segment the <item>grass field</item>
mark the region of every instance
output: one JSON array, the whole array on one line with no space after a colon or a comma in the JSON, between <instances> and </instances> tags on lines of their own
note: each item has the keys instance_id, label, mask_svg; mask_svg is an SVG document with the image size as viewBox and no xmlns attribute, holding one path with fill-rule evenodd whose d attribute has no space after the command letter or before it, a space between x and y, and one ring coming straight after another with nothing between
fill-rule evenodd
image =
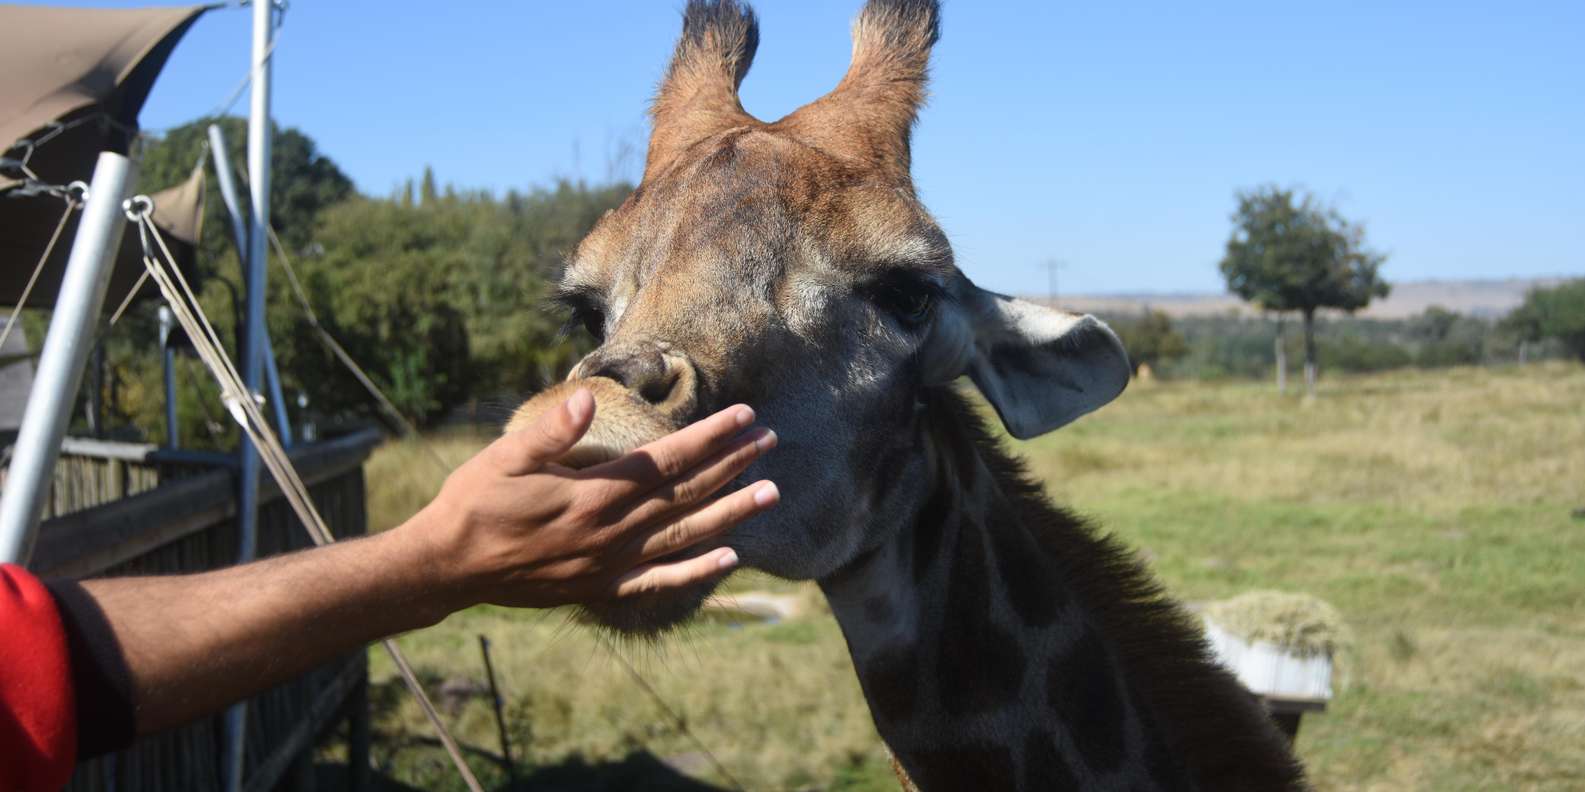
<instances>
[{"instance_id":1,"label":"grass field","mask_svg":"<svg viewBox=\"0 0 1585 792\"><path fill-rule=\"evenodd\" d=\"M1330 712L1306 717L1297 746L1319 789L1576 789L1585 783L1585 522L1570 515L1585 504L1585 367L1553 363L1519 370L1462 369L1325 379L1315 400L1279 396L1264 383L1163 383L1134 386L1112 406L1058 433L1017 446L1059 500L1083 511L1139 549L1176 595L1188 600L1214 599L1261 588L1308 592L1336 604L1349 622L1354 643L1339 660L1342 677ZM737 783L753 789L895 789L835 624L824 612L775 625L703 623L663 647L627 650L651 686L687 720L684 734L605 649L564 615L478 608L400 642L430 681L457 687L482 679L476 635L493 640L520 771L556 788L699 788L683 776L730 786L688 734L707 746ZM391 666L375 652L377 757L386 778L422 789L460 788L442 753L427 742L418 710L391 683ZM399 522L437 489L440 478L413 446L392 445L378 451L368 470L375 527ZM471 745L496 751L497 741L486 698L463 698L453 712L458 735ZM442 454L459 461L484 440L455 435L438 438ZM740 574L732 587L806 590L811 587ZM672 787L656 783L657 758L682 771ZM505 777L482 758L473 763L492 784Z\"/></svg>"}]
</instances>

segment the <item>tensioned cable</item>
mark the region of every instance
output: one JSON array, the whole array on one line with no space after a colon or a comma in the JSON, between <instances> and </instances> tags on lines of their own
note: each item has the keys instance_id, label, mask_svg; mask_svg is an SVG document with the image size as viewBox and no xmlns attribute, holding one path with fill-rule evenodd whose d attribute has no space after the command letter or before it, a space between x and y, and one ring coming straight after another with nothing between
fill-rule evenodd
<instances>
[{"instance_id":1,"label":"tensioned cable","mask_svg":"<svg viewBox=\"0 0 1585 792\"><path fill-rule=\"evenodd\" d=\"M344 348L322 324L317 316L281 242L273 227L266 226L266 231L289 282L292 290L308 321L322 341L376 401L399 425L404 435L412 439L422 439L418 429L384 394ZM448 475L454 466L427 443L419 443Z\"/></svg>"},{"instance_id":2,"label":"tensioned cable","mask_svg":"<svg viewBox=\"0 0 1585 792\"><path fill-rule=\"evenodd\" d=\"M151 221L152 201L145 196L136 196L126 203L128 217L138 224L145 267L193 343L200 358L221 387L225 406L259 451L261 459L316 545L327 545L336 541L316 509L306 486L291 465L283 447L262 414L258 403L247 390L196 298L174 260L158 229ZM380 642L396 665L405 684L414 695L471 792L484 792L463 758L459 748L401 652L391 639ZM149 243L151 237L165 259L161 261Z\"/></svg>"},{"instance_id":3,"label":"tensioned cable","mask_svg":"<svg viewBox=\"0 0 1585 792\"><path fill-rule=\"evenodd\" d=\"M626 672L641 689L652 698L676 727L694 743L726 781L735 789L740 791L746 789L727 769L711 750L688 728L686 721L642 676L632 664L612 645L603 636L596 634L596 639L611 655L615 657Z\"/></svg>"},{"instance_id":4,"label":"tensioned cable","mask_svg":"<svg viewBox=\"0 0 1585 792\"><path fill-rule=\"evenodd\" d=\"M335 355L369 393L400 425L405 435L419 444L429 455L443 474L449 474L454 466L442 457L422 436L418 429L395 406L320 321L274 227L265 226L268 237L307 322L315 329L322 341ZM686 721L614 646L597 635L596 639L611 654L615 656L626 672L647 695L651 697L679 730L698 747L721 775L736 789L745 789L701 739L690 730Z\"/></svg>"},{"instance_id":5,"label":"tensioned cable","mask_svg":"<svg viewBox=\"0 0 1585 792\"><path fill-rule=\"evenodd\" d=\"M46 183L30 167L31 159L39 150L61 134L86 124L96 122L117 128L131 139L136 135L137 130L124 124L108 113L99 110L66 122L52 121L42 127L48 131L38 137L19 139L0 153L20 149L22 154L20 159L5 158L0 164L8 168L13 168L24 177L26 188L57 194L68 189Z\"/></svg>"},{"instance_id":6,"label":"tensioned cable","mask_svg":"<svg viewBox=\"0 0 1585 792\"><path fill-rule=\"evenodd\" d=\"M425 442L415 426L397 409L320 322L274 228L266 227L267 233L294 293L309 323L319 334L322 340L382 407L400 422L405 434L418 443L438 465L442 473L450 473L453 468L429 443ZM677 729L696 745L721 775L736 789L745 789L703 741L689 729L686 721L615 647L597 634L596 639L623 667L625 671L646 694L653 699Z\"/></svg>"},{"instance_id":7,"label":"tensioned cable","mask_svg":"<svg viewBox=\"0 0 1585 792\"><path fill-rule=\"evenodd\" d=\"M16 304L6 320L3 330L0 330L0 349L3 349L6 341L16 325L33 289L66 225L70 219L71 213L81 205L74 195L67 195L65 209L41 256L31 274Z\"/></svg>"}]
</instances>

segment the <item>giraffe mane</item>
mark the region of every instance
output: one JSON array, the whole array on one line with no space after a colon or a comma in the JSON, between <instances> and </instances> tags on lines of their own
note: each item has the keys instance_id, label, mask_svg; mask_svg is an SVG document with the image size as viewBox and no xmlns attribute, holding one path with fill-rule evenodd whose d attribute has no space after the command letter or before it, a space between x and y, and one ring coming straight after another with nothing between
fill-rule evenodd
<instances>
[{"instance_id":1,"label":"giraffe mane","mask_svg":"<svg viewBox=\"0 0 1585 792\"><path fill-rule=\"evenodd\" d=\"M949 450L954 467L974 463L962 455L974 453L1018 511L1013 517L1034 535L1048 562L1110 640L1134 690L1154 716L1171 749L1194 779L1217 779L1214 789L1307 789L1303 769L1257 698L1215 660L1198 620L1169 595L1138 555L1112 534L1102 532L1086 520L1055 504L1021 459L1009 452L999 434L990 432L982 411L954 389L944 388L931 400L936 447ZM1207 702L1233 702L1226 708L1206 707ZM1224 779L1241 779L1243 783L1229 787ZM1251 722L1272 728L1250 730Z\"/></svg>"}]
</instances>

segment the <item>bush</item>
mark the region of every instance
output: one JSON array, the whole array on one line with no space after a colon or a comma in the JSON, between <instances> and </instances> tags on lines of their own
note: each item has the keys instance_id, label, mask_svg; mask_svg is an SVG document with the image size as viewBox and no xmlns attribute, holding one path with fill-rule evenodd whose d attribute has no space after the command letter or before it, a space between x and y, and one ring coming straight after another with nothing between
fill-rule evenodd
<instances>
[{"instance_id":1,"label":"bush","mask_svg":"<svg viewBox=\"0 0 1585 792\"><path fill-rule=\"evenodd\" d=\"M1533 289L1526 296L1525 301L1502 321L1503 328L1525 341L1557 340L1577 361L1585 362L1585 278L1566 281L1554 287Z\"/></svg>"}]
</instances>

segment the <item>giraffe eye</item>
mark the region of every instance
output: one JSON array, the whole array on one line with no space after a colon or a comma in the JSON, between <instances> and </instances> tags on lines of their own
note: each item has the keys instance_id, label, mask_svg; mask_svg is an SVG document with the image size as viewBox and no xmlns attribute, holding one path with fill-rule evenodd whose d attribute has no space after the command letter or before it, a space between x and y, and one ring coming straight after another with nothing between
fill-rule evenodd
<instances>
[{"instance_id":1,"label":"giraffe eye","mask_svg":"<svg viewBox=\"0 0 1585 792\"><path fill-rule=\"evenodd\" d=\"M933 305L933 297L929 292L909 292L901 296L896 303L896 307L899 317L911 324L920 324L929 318Z\"/></svg>"},{"instance_id":2,"label":"giraffe eye","mask_svg":"<svg viewBox=\"0 0 1585 792\"><path fill-rule=\"evenodd\" d=\"M936 302L937 290L934 285L916 278L905 276L892 276L874 287L874 300L882 307L910 329L922 326L931 318Z\"/></svg>"},{"instance_id":3,"label":"giraffe eye","mask_svg":"<svg viewBox=\"0 0 1585 792\"><path fill-rule=\"evenodd\" d=\"M570 333L574 327L580 326L597 342L603 341L605 320L605 313L599 301L590 292L578 290L560 292L554 297L555 301L569 312L569 317L563 327L563 333Z\"/></svg>"}]
</instances>

